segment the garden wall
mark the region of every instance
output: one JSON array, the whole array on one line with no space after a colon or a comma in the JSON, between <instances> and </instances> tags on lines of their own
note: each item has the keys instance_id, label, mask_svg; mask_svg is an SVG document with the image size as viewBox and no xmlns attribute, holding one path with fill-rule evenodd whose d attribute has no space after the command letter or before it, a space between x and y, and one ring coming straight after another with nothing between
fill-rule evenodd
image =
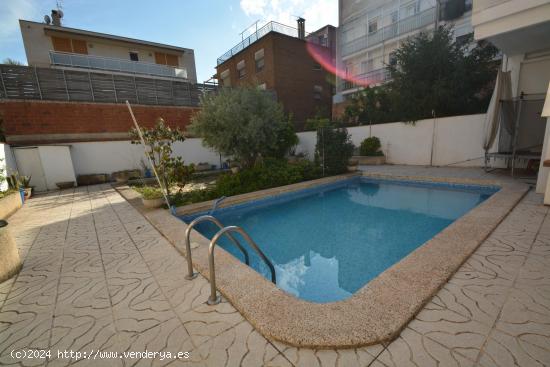
<instances>
[{"instance_id":1,"label":"garden wall","mask_svg":"<svg viewBox=\"0 0 550 367\"><path fill-rule=\"evenodd\" d=\"M444 165L463 166L482 166L484 161L484 152L481 144L485 114L458 116L417 121L414 125L400 122L347 128L354 144L358 147L362 140L370 136L379 136L388 163L393 164L416 165L431 165L440 166ZM298 134L300 139L300 143L297 151L307 153L308 157L313 158L316 141L316 132L303 132Z\"/></svg>"},{"instance_id":2,"label":"garden wall","mask_svg":"<svg viewBox=\"0 0 550 367\"><path fill-rule=\"evenodd\" d=\"M9 145L0 142L0 170L5 177L10 171L16 170L16 166L15 159ZM4 183L0 183L0 191L3 191L7 189L7 182L2 182Z\"/></svg>"}]
</instances>

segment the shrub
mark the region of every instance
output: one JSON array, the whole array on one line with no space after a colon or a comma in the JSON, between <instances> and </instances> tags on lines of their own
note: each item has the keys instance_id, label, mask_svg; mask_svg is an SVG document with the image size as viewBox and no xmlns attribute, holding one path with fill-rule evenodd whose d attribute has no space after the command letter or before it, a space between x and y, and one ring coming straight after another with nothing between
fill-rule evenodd
<instances>
[{"instance_id":1,"label":"shrub","mask_svg":"<svg viewBox=\"0 0 550 367\"><path fill-rule=\"evenodd\" d=\"M332 175L344 173L347 171L348 162L353 154L354 147L346 128L327 128L319 129L317 133L317 142L315 150L315 162L323 168L323 175Z\"/></svg>"},{"instance_id":2,"label":"shrub","mask_svg":"<svg viewBox=\"0 0 550 367\"><path fill-rule=\"evenodd\" d=\"M256 88L222 88L218 94L210 94L203 97L201 101L201 110L195 115L189 128L190 132L199 137L203 138L203 144L218 151L223 155L234 158L245 168L250 168L255 164L259 157L283 158L298 141L293 127L288 118L285 117L282 106L275 101L270 94Z\"/></svg>"},{"instance_id":3,"label":"shrub","mask_svg":"<svg viewBox=\"0 0 550 367\"><path fill-rule=\"evenodd\" d=\"M135 190L142 195L143 199L150 200L162 198L163 196L161 189L157 187L147 186L144 186L140 187L135 187Z\"/></svg>"},{"instance_id":4,"label":"shrub","mask_svg":"<svg viewBox=\"0 0 550 367\"><path fill-rule=\"evenodd\" d=\"M384 153L380 152L381 145L380 141L378 137L373 136L363 140L360 146L360 155L365 156L374 156L381 155Z\"/></svg>"}]
</instances>

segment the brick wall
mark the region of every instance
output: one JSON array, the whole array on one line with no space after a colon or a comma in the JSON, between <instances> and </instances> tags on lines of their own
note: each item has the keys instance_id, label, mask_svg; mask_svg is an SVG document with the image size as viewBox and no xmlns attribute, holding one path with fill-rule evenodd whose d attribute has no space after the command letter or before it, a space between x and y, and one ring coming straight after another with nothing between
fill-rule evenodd
<instances>
[{"instance_id":1,"label":"brick wall","mask_svg":"<svg viewBox=\"0 0 550 367\"><path fill-rule=\"evenodd\" d=\"M129 112L125 104L91 103L44 101L0 100L0 114L3 118L5 134L8 143L24 144L87 141L118 140L127 139L127 133L133 125ZM161 116L170 126L183 129L188 125L193 114L198 109L187 107L165 106L133 105L132 108L140 126L149 127L153 126L156 119Z\"/></svg>"}]
</instances>

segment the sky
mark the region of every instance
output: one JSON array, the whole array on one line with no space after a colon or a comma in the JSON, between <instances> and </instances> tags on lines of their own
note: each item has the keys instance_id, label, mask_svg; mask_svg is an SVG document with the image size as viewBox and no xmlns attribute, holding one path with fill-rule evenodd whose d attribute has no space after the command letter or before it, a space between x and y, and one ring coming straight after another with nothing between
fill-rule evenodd
<instances>
[{"instance_id":1,"label":"sky","mask_svg":"<svg viewBox=\"0 0 550 367\"><path fill-rule=\"evenodd\" d=\"M296 17L300 16L306 19L306 31L311 32L327 24L338 25L338 0L165 0L147 1L141 0L0 0L0 61L10 58L27 63L19 27L18 19L32 20L42 22L44 15L49 14L59 1L64 14L62 25L76 28L145 40L194 49L197 73L199 83L208 79L215 73L216 59L241 41L241 33L258 21L260 26L271 20L296 27Z\"/></svg>"}]
</instances>

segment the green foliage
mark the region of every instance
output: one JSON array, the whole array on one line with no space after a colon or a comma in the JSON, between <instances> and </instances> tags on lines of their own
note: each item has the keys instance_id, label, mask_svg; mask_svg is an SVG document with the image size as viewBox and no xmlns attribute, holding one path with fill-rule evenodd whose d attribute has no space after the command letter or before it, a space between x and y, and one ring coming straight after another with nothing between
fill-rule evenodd
<instances>
[{"instance_id":1,"label":"green foliage","mask_svg":"<svg viewBox=\"0 0 550 367\"><path fill-rule=\"evenodd\" d=\"M381 145L380 141L378 137L373 136L363 140L360 145L360 154L363 156L376 156L383 155L381 151L380 152Z\"/></svg>"},{"instance_id":2,"label":"green foliage","mask_svg":"<svg viewBox=\"0 0 550 367\"><path fill-rule=\"evenodd\" d=\"M339 128L322 128L317 131L317 141L315 151L315 162L322 167L324 167L324 175L332 175L344 173L347 171L348 162L353 154L354 146L346 128L341 127Z\"/></svg>"},{"instance_id":3,"label":"green foliage","mask_svg":"<svg viewBox=\"0 0 550 367\"><path fill-rule=\"evenodd\" d=\"M307 119L305 125L304 129L307 131L318 130L316 129L332 126L332 123L330 119L323 117L315 117L313 118Z\"/></svg>"},{"instance_id":4,"label":"green foliage","mask_svg":"<svg viewBox=\"0 0 550 367\"><path fill-rule=\"evenodd\" d=\"M178 195L177 203L180 205L210 200L223 196L231 196L269 188L297 183L302 181L315 179L321 177L320 168L310 161L305 160L301 160L295 163L289 163L285 160L269 159L265 159L261 164L257 164L250 168L244 169L236 173L228 173L219 176L213 189L198 190Z\"/></svg>"},{"instance_id":5,"label":"green foliage","mask_svg":"<svg viewBox=\"0 0 550 367\"><path fill-rule=\"evenodd\" d=\"M0 159L0 187L6 180L6 168L4 164L3 165L4 159L2 159L4 158Z\"/></svg>"},{"instance_id":6,"label":"green foliage","mask_svg":"<svg viewBox=\"0 0 550 367\"><path fill-rule=\"evenodd\" d=\"M282 158L289 152L290 148L299 142L291 123L285 116L281 105L274 101L271 95L256 88L224 88L217 94L208 94L201 99L202 110L195 115L189 129L194 135L203 138L203 144L239 161L242 167L252 167L260 157Z\"/></svg>"},{"instance_id":7,"label":"green foliage","mask_svg":"<svg viewBox=\"0 0 550 367\"><path fill-rule=\"evenodd\" d=\"M404 42L396 52L397 64L388 67L393 79L387 86L393 97L393 104L400 121L414 121L434 116L449 116L485 112L491 95L492 88L487 88L495 79L497 65L494 60L498 50L492 46L479 44L469 52L467 43L460 43L454 42L452 32L447 28L443 27L431 34L421 33L408 41Z\"/></svg>"},{"instance_id":8,"label":"green foliage","mask_svg":"<svg viewBox=\"0 0 550 367\"><path fill-rule=\"evenodd\" d=\"M430 33L421 33L403 43L396 52L396 64L386 66L393 80L380 86L369 87L355 95L344 113L348 122L361 123L381 123L397 121L413 122L425 118L450 116L485 112L490 99L498 65L494 60L498 50L489 44L479 43L471 49L471 42L454 42L451 29L443 27Z\"/></svg>"},{"instance_id":9,"label":"green foliage","mask_svg":"<svg viewBox=\"0 0 550 367\"><path fill-rule=\"evenodd\" d=\"M171 189L173 185L177 185L180 191L194 171L193 165L189 166L185 166L183 159L180 157L173 157L172 145L176 142L185 140L183 132L177 128L173 129L166 125L163 119L158 118L155 125L152 129L142 128L141 130L146 146L147 154L151 161L161 181L164 188L169 196L172 194ZM141 144L138 133L135 128L129 132L132 139L132 144Z\"/></svg>"},{"instance_id":10,"label":"green foliage","mask_svg":"<svg viewBox=\"0 0 550 367\"><path fill-rule=\"evenodd\" d=\"M9 65L24 66L24 63L21 62L17 60L10 58L6 58L1 62L4 64Z\"/></svg>"},{"instance_id":11,"label":"green foliage","mask_svg":"<svg viewBox=\"0 0 550 367\"><path fill-rule=\"evenodd\" d=\"M350 103L346 108L344 114L345 119L349 122L358 123L383 123L396 121L396 115L392 106L392 97L388 88L384 86L376 86L372 87L368 86L363 90L353 95Z\"/></svg>"},{"instance_id":12,"label":"green foliage","mask_svg":"<svg viewBox=\"0 0 550 367\"><path fill-rule=\"evenodd\" d=\"M134 188L137 192L141 194L144 199L149 200L158 199L163 197L163 194L160 188L151 186L143 186L139 187Z\"/></svg>"}]
</instances>

